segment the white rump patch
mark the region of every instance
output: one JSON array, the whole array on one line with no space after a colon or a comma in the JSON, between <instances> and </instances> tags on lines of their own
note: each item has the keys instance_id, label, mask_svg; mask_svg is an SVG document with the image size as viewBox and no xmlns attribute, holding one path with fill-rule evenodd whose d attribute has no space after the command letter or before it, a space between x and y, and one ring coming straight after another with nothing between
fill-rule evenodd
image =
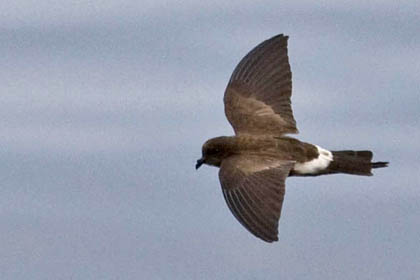
<instances>
[{"instance_id":1,"label":"white rump patch","mask_svg":"<svg viewBox=\"0 0 420 280\"><path fill-rule=\"evenodd\" d=\"M316 174L320 171L326 169L333 160L333 156L331 152L316 145L315 145L318 151L319 155L317 158L313 159L310 161L302 163L295 163L295 165L293 169L296 173L303 174Z\"/></svg>"}]
</instances>

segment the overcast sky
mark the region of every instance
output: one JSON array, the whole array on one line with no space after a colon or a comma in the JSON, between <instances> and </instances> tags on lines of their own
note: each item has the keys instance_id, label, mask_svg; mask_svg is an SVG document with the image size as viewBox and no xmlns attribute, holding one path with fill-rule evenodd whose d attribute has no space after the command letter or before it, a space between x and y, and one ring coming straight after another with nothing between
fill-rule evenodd
<instances>
[{"instance_id":1,"label":"overcast sky","mask_svg":"<svg viewBox=\"0 0 420 280\"><path fill-rule=\"evenodd\" d=\"M296 1L288 4L283 1L114 1L2 1L0 10L0 279L356 279L420 279L420 81L420 3L416 1ZM252 236L233 217L224 201L215 168L205 166L195 172L194 163L201 155L201 144L210 137L234 134L223 113L223 92L233 69L242 57L257 44L279 33L289 34L289 53L293 76L293 109L300 133L297 137L329 149L372 149L375 160L391 162L389 168L376 170L373 177L340 175L289 179L279 229L279 242L268 244Z\"/></svg>"}]
</instances>

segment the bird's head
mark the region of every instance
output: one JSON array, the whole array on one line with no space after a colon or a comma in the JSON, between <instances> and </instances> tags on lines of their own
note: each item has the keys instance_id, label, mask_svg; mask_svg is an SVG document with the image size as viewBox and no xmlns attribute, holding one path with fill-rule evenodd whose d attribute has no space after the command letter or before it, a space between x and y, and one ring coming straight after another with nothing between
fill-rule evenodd
<instances>
[{"instance_id":1,"label":"bird's head","mask_svg":"<svg viewBox=\"0 0 420 280\"><path fill-rule=\"evenodd\" d=\"M210 139L203 144L202 149L202 158L198 159L196 165L197 170L202 164L206 164L219 167L222 160L232 154L233 149L232 148L231 137L221 136L223 137L219 137Z\"/></svg>"}]
</instances>

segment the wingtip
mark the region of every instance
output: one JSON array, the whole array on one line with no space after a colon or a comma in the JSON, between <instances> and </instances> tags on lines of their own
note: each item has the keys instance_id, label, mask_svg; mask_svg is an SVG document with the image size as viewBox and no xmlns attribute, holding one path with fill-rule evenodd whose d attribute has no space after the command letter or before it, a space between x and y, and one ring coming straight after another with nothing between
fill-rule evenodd
<instances>
[{"instance_id":1,"label":"wingtip","mask_svg":"<svg viewBox=\"0 0 420 280\"><path fill-rule=\"evenodd\" d=\"M260 237L262 240L268 243L278 242L279 238L278 240L278 236L276 236L270 239L264 239Z\"/></svg>"},{"instance_id":2,"label":"wingtip","mask_svg":"<svg viewBox=\"0 0 420 280\"><path fill-rule=\"evenodd\" d=\"M289 36L282 33L278 34L272 37L271 39L278 38L285 38L286 40L290 37Z\"/></svg>"}]
</instances>

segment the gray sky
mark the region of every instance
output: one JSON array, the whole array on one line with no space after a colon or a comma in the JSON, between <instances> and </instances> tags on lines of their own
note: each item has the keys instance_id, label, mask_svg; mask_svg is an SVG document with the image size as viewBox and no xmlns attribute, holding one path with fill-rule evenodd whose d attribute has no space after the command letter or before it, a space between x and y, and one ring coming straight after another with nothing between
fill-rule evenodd
<instances>
[{"instance_id":1,"label":"gray sky","mask_svg":"<svg viewBox=\"0 0 420 280\"><path fill-rule=\"evenodd\" d=\"M420 4L416 1L295 1L291 4L274 1L212 1L204 4L199 1L21 1L0 3L0 207L0 279L280 279L420 279L420 175L419 170L420 120ZM372 149L376 160L392 162L388 169L375 170L374 177L337 175L314 178L289 178L280 226L279 243L267 244L248 233L233 217L224 202L215 168L205 167L196 172L193 165L201 153L201 145L208 138L233 133L223 113L222 95L233 68L248 51L262 41L279 33L289 34L289 53L293 76L293 108L300 132L299 139L330 149Z\"/></svg>"}]
</instances>

